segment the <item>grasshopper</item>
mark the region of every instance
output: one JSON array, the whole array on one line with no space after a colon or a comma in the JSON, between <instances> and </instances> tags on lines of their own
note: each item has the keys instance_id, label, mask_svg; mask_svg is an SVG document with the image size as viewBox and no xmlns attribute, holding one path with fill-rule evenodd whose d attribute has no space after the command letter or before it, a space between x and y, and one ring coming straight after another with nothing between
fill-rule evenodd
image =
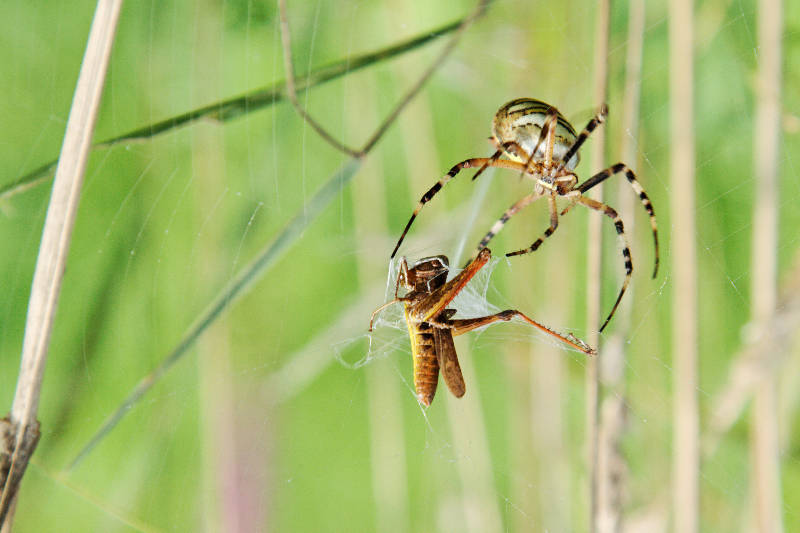
<instances>
[{"instance_id":1,"label":"grasshopper","mask_svg":"<svg viewBox=\"0 0 800 533\"><path fill-rule=\"evenodd\" d=\"M450 281L446 281L449 268L448 257L441 255L420 259L410 269L404 257L400 261L400 272L397 279L394 299L375 310L372 315L369 330L372 331L375 317L379 312L393 304L403 302L405 309L405 318L409 332L414 364L413 377L418 401L425 406L430 406L436 392L439 372L453 395L460 398L465 394L465 384L459 363L453 337L499 321L508 321L517 317L575 349L589 355L597 354L587 344L571 335L564 336L533 320L517 310L505 310L492 315L467 319L452 319L458 310L446 308L455 297L491 258L491 251L485 247L465 268ZM398 296L401 284L408 290L404 296Z\"/></svg>"}]
</instances>

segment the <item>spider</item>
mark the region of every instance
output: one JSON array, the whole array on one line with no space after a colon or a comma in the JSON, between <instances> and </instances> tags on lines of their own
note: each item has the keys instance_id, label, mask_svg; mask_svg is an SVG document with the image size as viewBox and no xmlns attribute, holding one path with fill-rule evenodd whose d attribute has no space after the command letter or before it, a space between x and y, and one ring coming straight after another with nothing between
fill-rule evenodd
<instances>
[{"instance_id":1,"label":"spider","mask_svg":"<svg viewBox=\"0 0 800 533\"><path fill-rule=\"evenodd\" d=\"M394 256L417 215L425 204L430 201L443 186L465 168L479 168L474 176L473 181L488 167L512 169L534 181L534 190L510 206L495 223L479 243L477 250L481 251L515 214L528 205L543 197L547 197L550 214L550 225L529 247L505 254L510 257L534 252L558 228L558 218L568 213L574 205L579 204L603 214L611 219L621 242L626 274L614 306L599 331L603 331L613 316L629 284L633 269L630 251L622 221L615 209L599 201L582 195L611 176L623 173L638 196L650 219L655 249L653 279L657 275L659 263L658 238L655 214L650 200L631 169L625 163L618 163L599 172L580 184L574 171L579 161L578 150L597 126L603 123L608 113L608 107L604 104L577 137L574 128L556 108L542 101L530 98L519 98L506 103L495 113L490 140L497 150L490 158L471 158L458 163L423 195L413 212L391 256ZM568 199L568 205L559 212L556 203L557 196ZM500 159L503 154L509 159Z\"/></svg>"}]
</instances>

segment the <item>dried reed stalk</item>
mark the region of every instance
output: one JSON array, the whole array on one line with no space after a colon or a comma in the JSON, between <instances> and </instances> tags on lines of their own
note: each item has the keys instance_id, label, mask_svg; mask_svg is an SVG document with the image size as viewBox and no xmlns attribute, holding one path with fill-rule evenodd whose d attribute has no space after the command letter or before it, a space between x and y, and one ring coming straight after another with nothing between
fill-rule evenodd
<instances>
[{"instance_id":1,"label":"dried reed stalk","mask_svg":"<svg viewBox=\"0 0 800 533\"><path fill-rule=\"evenodd\" d=\"M715 453L722 438L729 432L745 410L754 393L756 387L770 376L785 375L793 375L786 369L792 365L790 356L800 332L800 250L795 255L794 263L780 289L780 296L769 320L769 334L765 335L753 330L754 334L745 347L734 356L727 382L709 403L713 408L709 418L703 444L703 458L709 458Z\"/></svg>"},{"instance_id":2,"label":"dried reed stalk","mask_svg":"<svg viewBox=\"0 0 800 533\"><path fill-rule=\"evenodd\" d=\"M274 413L266 412L263 405L236 401L243 396L235 378L236 374L232 367L231 325L229 321L219 321L198 343L197 381L199 440L202 486L199 490L202 503L202 521L206 530L233 533L270 529L270 511L275 507L270 476L275 470L271 463L275 428L273 424L252 422L273 419ZM202 227L203 238L196 241L197 260L193 270L195 281L204 286L212 286L230 267L230 259L219 251L227 249L225 224L204 224L219 199L219 185L226 175L226 163L224 145L226 129L201 126L191 131L191 152L193 215L195 227ZM205 10L200 9L194 19L194 66L193 101L211 102L219 90L219 86L209 81L221 79L225 48L219 31L221 6ZM258 454L251 448L251 442L258 442Z\"/></svg>"},{"instance_id":3,"label":"dried reed stalk","mask_svg":"<svg viewBox=\"0 0 800 533\"><path fill-rule=\"evenodd\" d=\"M695 158L693 95L693 0L673 0L669 6L671 163L672 202L671 206L674 289L673 294L673 362L674 366L673 443L673 525L676 532L695 533L699 526L699 420L697 390L698 381L697 358L697 277L694 176Z\"/></svg>"},{"instance_id":4,"label":"dried reed stalk","mask_svg":"<svg viewBox=\"0 0 800 533\"><path fill-rule=\"evenodd\" d=\"M759 66L756 87L756 108L754 144L755 201L753 218L752 257L751 318L760 335L765 335L775 315L777 295L778 194L778 162L780 145L782 0L758 0L758 15ZM752 476L750 490L754 505L757 530L764 533L782 532L780 476L780 459L778 431L777 378L775 373L768 373L756 386L750 434Z\"/></svg>"},{"instance_id":5,"label":"dried reed stalk","mask_svg":"<svg viewBox=\"0 0 800 533\"><path fill-rule=\"evenodd\" d=\"M586 374L586 434L588 446L589 488L589 532L597 532L598 506L598 457L599 435L599 367L598 359L602 357L599 342L598 325L600 321L602 266L602 214L592 211L588 216L587 248L587 342L598 349L598 355L588 359ZM598 106L607 101L610 0L600 0L597 5L595 42L593 103ZM593 136L594 147L590 161L591 168L596 169L604 168L606 143L606 128L601 127L596 130ZM602 184L592 189L591 197L602 202Z\"/></svg>"},{"instance_id":6,"label":"dried reed stalk","mask_svg":"<svg viewBox=\"0 0 800 533\"><path fill-rule=\"evenodd\" d=\"M403 410L403 405L411 395L404 395L401 383L388 360L375 360L365 367L368 409L370 466L376 530L404 532L410 530L409 513L406 443ZM376 208L386 196L383 178L386 174L380 158L372 158L365 162L363 176L367 178L353 188L353 223L360 233L368 231L389 235L385 217L376 216ZM363 290L377 283L386 282L385 270L391 246L364 249L364 253L356 254L356 266L359 285ZM374 79L369 88L358 94L351 92L348 96L348 109L357 109L358 113L348 113L348 130L357 130L362 123L375 123L377 83ZM374 308L382 301L378 299L371 302Z\"/></svg>"},{"instance_id":7,"label":"dried reed stalk","mask_svg":"<svg viewBox=\"0 0 800 533\"><path fill-rule=\"evenodd\" d=\"M122 4L122 0L98 0L70 112L45 222L31 290L17 387L10 416L4 420L3 438L2 472L6 475L0 482L3 491L0 497L0 526L4 523L29 459L35 449L39 434L37 415L42 382L54 320L80 195L109 60Z\"/></svg>"},{"instance_id":8,"label":"dried reed stalk","mask_svg":"<svg viewBox=\"0 0 800 533\"><path fill-rule=\"evenodd\" d=\"M630 331L632 305L627 305L618 309L616 331L606 344L603 357L600 361L600 380L604 390L609 392L602 397L600 412L598 495L598 532L621 532L623 525L623 509L627 479L627 464L620 449L622 437L626 426L627 412L625 394L626 340ZM622 112L621 161L636 162L644 27L645 21L645 0L630 0L625 87ZM620 217L626 222L626 232L634 234L635 200L626 181L619 180L617 201ZM632 298L632 286L628 291L629 302Z\"/></svg>"},{"instance_id":9,"label":"dried reed stalk","mask_svg":"<svg viewBox=\"0 0 800 533\"><path fill-rule=\"evenodd\" d=\"M477 386L478 379L473 362L472 350L468 344L462 342L459 348L459 361L469 393L465 398L457 399L444 390L442 396L447 409L453 441L453 448L462 488L462 506L465 523L462 530L471 533L478 533L503 530L502 512L496 492L493 465L485 419L482 413L480 392Z\"/></svg>"},{"instance_id":10,"label":"dried reed stalk","mask_svg":"<svg viewBox=\"0 0 800 533\"><path fill-rule=\"evenodd\" d=\"M576 471L571 454L568 409L565 404L569 389L568 371L569 359L563 348L552 343L534 343L521 354L527 363L529 376L526 382L529 386L528 398L530 417L528 423L529 438L525 442L534 453L536 485L547 489L535 491L538 502L535 523L527 516L528 522L516 530L536 529L544 531L572 531L582 522L572 517L572 474ZM564 288L572 286L577 266L571 253L560 245L549 251L544 262L539 264L533 278L530 270L516 269L515 274L521 287L534 279L547 279L546 287L537 288L537 299L542 302L535 308L536 317L546 318L548 325L561 329L569 317L568 302L575 300L564 294ZM528 477L523 477L522 481L529 487L531 482ZM521 227L525 232L525 237L529 238L530 228Z\"/></svg>"}]
</instances>

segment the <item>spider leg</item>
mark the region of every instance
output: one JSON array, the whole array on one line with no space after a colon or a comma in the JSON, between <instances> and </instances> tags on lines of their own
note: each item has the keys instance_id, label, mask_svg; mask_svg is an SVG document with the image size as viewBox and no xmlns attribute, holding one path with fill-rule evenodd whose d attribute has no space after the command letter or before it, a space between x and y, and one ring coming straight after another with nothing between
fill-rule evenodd
<instances>
[{"instance_id":1,"label":"spider leg","mask_svg":"<svg viewBox=\"0 0 800 533\"><path fill-rule=\"evenodd\" d=\"M378 313L396 303L406 301L407 297L399 297L398 294L401 283L408 287L408 266L405 258L401 258L400 263L400 270L397 277L395 290L394 299L382 305L373 312L371 316L368 331L373 331L373 325L375 317Z\"/></svg>"},{"instance_id":2,"label":"spider leg","mask_svg":"<svg viewBox=\"0 0 800 533\"><path fill-rule=\"evenodd\" d=\"M452 167L446 174L423 195L413 212L400 238L391 255L392 259L395 255L417 215L425 204L433 198L443 186L460 172L463 168L474 168L483 166L525 171L524 163L503 159L481 158L472 158L461 162Z\"/></svg>"},{"instance_id":3,"label":"spider leg","mask_svg":"<svg viewBox=\"0 0 800 533\"><path fill-rule=\"evenodd\" d=\"M500 218L496 221L487 234L483 237L478 246L476 252L480 252L480 250L484 249L495 235L500 232L510 218L523 208L541 197L542 193L533 192L516 202L506 210Z\"/></svg>"},{"instance_id":4,"label":"spider leg","mask_svg":"<svg viewBox=\"0 0 800 533\"><path fill-rule=\"evenodd\" d=\"M442 311L446 312L446 307L476 274L482 268L488 263L491 257L491 250L485 249L474 259L458 274L451 280L441 287L435 290L413 306L412 314L422 322L428 322L435 321Z\"/></svg>"},{"instance_id":5,"label":"spider leg","mask_svg":"<svg viewBox=\"0 0 800 533\"><path fill-rule=\"evenodd\" d=\"M488 168L489 164L483 164L478 170L472 177L472 181L474 181ZM502 155L503 151L499 145L497 150L488 160L495 161Z\"/></svg>"},{"instance_id":6,"label":"spider leg","mask_svg":"<svg viewBox=\"0 0 800 533\"><path fill-rule=\"evenodd\" d=\"M618 163L596 174L575 188L582 193L584 193L613 175L620 173L624 173L631 186L638 195L643 206L649 216L654 242L655 252L653 278L657 275L659 264L659 253L658 238L656 218L652 204L648 196L631 169L623 163Z\"/></svg>"},{"instance_id":7,"label":"spider leg","mask_svg":"<svg viewBox=\"0 0 800 533\"><path fill-rule=\"evenodd\" d=\"M525 168L526 173L530 168L531 164L535 158L540 146L545 143L545 166L548 168L552 161L552 155L554 147L555 133L556 129L554 125L557 121L558 113L555 108L550 107L544 122L538 139L526 162ZM524 171L520 175L520 180L524 175Z\"/></svg>"},{"instance_id":8,"label":"spider leg","mask_svg":"<svg viewBox=\"0 0 800 533\"><path fill-rule=\"evenodd\" d=\"M513 141L509 141L501 144L494 137L490 137L489 140L498 149L489 159L495 162L504 153L510 153L509 148L515 147L517 153L525 153L519 144ZM472 177L472 181L474 181L491 165L487 164L483 164L479 169ZM530 165L530 161L528 161L528 165ZM525 171L520 173L523 175Z\"/></svg>"},{"instance_id":9,"label":"spider leg","mask_svg":"<svg viewBox=\"0 0 800 533\"><path fill-rule=\"evenodd\" d=\"M569 194L563 196L569 198L570 202L566 207L562 209L559 215L561 217L565 216L577 203L577 199L579 195L576 190Z\"/></svg>"},{"instance_id":10,"label":"spider leg","mask_svg":"<svg viewBox=\"0 0 800 533\"><path fill-rule=\"evenodd\" d=\"M368 330L369 332L373 331L373 325L376 315L385 309L396 303L406 301L405 297L396 297L392 300L382 305L373 312L371 316Z\"/></svg>"},{"instance_id":11,"label":"spider leg","mask_svg":"<svg viewBox=\"0 0 800 533\"><path fill-rule=\"evenodd\" d=\"M542 136L544 136L546 140L545 151L545 167L549 168L552 163L552 156L554 148L556 128L554 124L557 122L557 109L550 107L540 135L540 139L537 144L533 152L535 154L539 144L542 140ZM544 128L547 127L547 132L545 133Z\"/></svg>"},{"instance_id":12,"label":"spider leg","mask_svg":"<svg viewBox=\"0 0 800 533\"><path fill-rule=\"evenodd\" d=\"M543 244L544 240L552 235L558 227L558 213L555 196L555 192L554 190L548 198L548 202L550 210L550 226L545 230L544 234L535 241L530 247L512 252L507 253L506 257L521 255L534 252Z\"/></svg>"},{"instance_id":13,"label":"spider leg","mask_svg":"<svg viewBox=\"0 0 800 533\"><path fill-rule=\"evenodd\" d=\"M599 331L602 332L613 316L629 284L633 269L630 250L624 231L623 223L617 212L609 206L596 200L583 196L579 196L575 200L591 209L598 211L612 219L617 233L623 245L622 252L624 260L626 272L625 278L615 303L611 311Z\"/></svg>"},{"instance_id":14,"label":"spider leg","mask_svg":"<svg viewBox=\"0 0 800 533\"><path fill-rule=\"evenodd\" d=\"M589 122L576 139L576 140L561 160L565 166L570 159L571 159L590 135L595 130L597 126L603 123L608 114L608 109L607 105L603 104L597 113Z\"/></svg>"},{"instance_id":15,"label":"spider leg","mask_svg":"<svg viewBox=\"0 0 800 533\"><path fill-rule=\"evenodd\" d=\"M590 355L597 353L585 343L571 335L564 336L556 332L534 320L517 310L505 310L493 315L469 319L460 319L448 320L447 324L452 330L453 336L457 336L498 321L510 321L515 317L519 317L531 325L552 336L573 348Z\"/></svg>"},{"instance_id":16,"label":"spider leg","mask_svg":"<svg viewBox=\"0 0 800 533\"><path fill-rule=\"evenodd\" d=\"M409 270L407 262L405 257L400 259L399 271L396 282L395 293L395 299L398 299L398 294L401 283L410 290L413 286L409 284L408 278L409 276Z\"/></svg>"}]
</instances>

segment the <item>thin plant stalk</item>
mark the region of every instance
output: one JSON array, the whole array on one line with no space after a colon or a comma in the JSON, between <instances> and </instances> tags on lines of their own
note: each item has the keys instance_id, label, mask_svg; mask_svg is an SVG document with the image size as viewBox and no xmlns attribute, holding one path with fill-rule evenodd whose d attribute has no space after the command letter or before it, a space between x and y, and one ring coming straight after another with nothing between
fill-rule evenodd
<instances>
[{"instance_id":1,"label":"thin plant stalk","mask_svg":"<svg viewBox=\"0 0 800 533\"><path fill-rule=\"evenodd\" d=\"M768 323L768 334L759 334L756 327L749 330L755 333L750 340L733 358L727 382L709 403L714 407L708 418L707 429L703 437L703 459L714 456L723 437L731 430L747 408L757 386L771 375L794 376L790 369L792 356L796 349L796 343L800 329L800 252L796 252L793 264L780 288L778 301ZM785 381L780 384L785 388Z\"/></svg>"},{"instance_id":2,"label":"thin plant stalk","mask_svg":"<svg viewBox=\"0 0 800 533\"><path fill-rule=\"evenodd\" d=\"M753 154L755 179L752 254L751 318L761 335L766 335L775 314L777 295L778 195L778 167L780 143L781 99L781 72L782 0L759 0L757 14L758 19L759 65L756 86L756 107ZM750 490L754 505L756 529L763 533L782 532L780 473L780 458L778 428L777 375L770 371L756 386L750 429L751 467L752 476Z\"/></svg>"},{"instance_id":3,"label":"thin plant stalk","mask_svg":"<svg viewBox=\"0 0 800 533\"><path fill-rule=\"evenodd\" d=\"M343 144L325 130L325 128L314 119L298 102L295 84L295 75L292 56L290 27L289 26L286 5L286 0L279 0L278 2L280 17L280 23L284 63L286 74L286 93L293 107L303 120L315 130L319 136L338 150L352 157L362 157L362 153Z\"/></svg>"},{"instance_id":4,"label":"thin plant stalk","mask_svg":"<svg viewBox=\"0 0 800 533\"><path fill-rule=\"evenodd\" d=\"M202 520L207 530L234 533L269 528L268 518L272 505L272 493L268 490L272 441L272 425L248 423L254 420L270 419L273 413L265 412L264 406L247 402L240 408L232 360L234 356L230 338L230 325L228 321L221 321L198 342L197 393L199 404L198 429L202 482L198 489L202 503ZM224 128L198 128L192 131L191 142L194 218L196 225L200 227L218 200L218 177L225 175ZM209 101L219 88L208 80L220 79L224 52L218 29L220 19L218 10L199 10L194 22L196 49L194 70L193 97L196 101ZM192 272L200 284L210 286L228 267L228 258L219 251L226 248L224 224L203 225L203 237L197 244L198 261ZM255 460L249 446L252 441L259 442L259 460Z\"/></svg>"},{"instance_id":5,"label":"thin plant stalk","mask_svg":"<svg viewBox=\"0 0 800 533\"><path fill-rule=\"evenodd\" d=\"M545 531L572 531L579 522L572 518L571 475L573 471L570 449L568 414L564 399L568 397L568 360L563 349L551 343L533 345L522 351L529 373L528 408L530 415L528 422L529 441L534 454L537 481L539 485L548 489L537 491L539 522L534 522L538 529ZM543 298L535 316L547 317L548 324L560 328L569 317L567 302L573 301L569 294L564 294L565 288L571 287L575 278L575 261L570 252L560 245L551 251L538 267L538 275L534 279L548 279L547 287L541 288ZM516 269L516 282L522 285L531 280L530 271Z\"/></svg>"},{"instance_id":6,"label":"thin plant stalk","mask_svg":"<svg viewBox=\"0 0 800 533\"><path fill-rule=\"evenodd\" d=\"M464 531L471 533L480 533L488 531L503 531L502 513L497 499L494 478L492 456L489 446L486 423L482 414L480 393L477 386L472 386L467 397L458 399L447 393L445 400L459 475L461 481L463 513L466 522ZM466 383L477 383L472 351L467 343L462 343L459 347L459 361Z\"/></svg>"},{"instance_id":7,"label":"thin plant stalk","mask_svg":"<svg viewBox=\"0 0 800 533\"><path fill-rule=\"evenodd\" d=\"M600 362L600 377L603 388L607 391L602 400L600 410L600 425L598 489L598 531L605 533L623 531L623 502L627 481L627 464L620 448L626 421L625 377L627 338L629 334L632 315L632 305L626 305L618 310L616 330L606 345L603 358ZM630 0L625 83L622 111L621 161L636 162L643 42L645 19L645 0ZM621 218L626 221L626 231L634 234L634 198L626 181L620 181L618 185L617 203ZM631 288L627 297L632 300Z\"/></svg>"},{"instance_id":8,"label":"thin plant stalk","mask_svg":"<svg viewBox=\"0 0 800 533\"><path fill-rule=\"evenodd\" d=\"M81 191L108 66L122 4L122 0L98 0L70 112L47 213L30 295L17 388L8 422L11 438L4 440L4 446L13 442L13 449L4 450L2 492L0 499L0 526L4 523L29 459L35 449L39 433L37 417L41 388L53 326ZM6 452L10 452L10 464L5 464Z\"/></svg>"},{"instance_id":9,"label":"thin plant stalk","mask_svg":"<svg viewBox=\"0 0 800 533\"><path fill-rule=\"evenodd\" d=\"M698 381L697 264L695 244L695 158L693 84L693 0L675 0L669 3L671 176L672 192L671 217L673 226L672 237L673 263L673 364L674 368L673 405L673 504L672 511L674 532L697 533L699 526L699 410L697 393Z\"/></svg>"},{"instance_id":10,"label":"thin plant stalk","mask_svg":"<svg viewBox=\"0 0 800 533\"><path fill-rule=\"evenodd\" d=\"M600 391L599 382L599 361L601 351L598 327L600 320L602 265L602 217L600 213L593 212L588 215L587 244L587 342L598 349L598 356L587 359L586 366L586 422L587 460L589 472L589 531L593 533L597 531L598 506L598 484L599 406ZM597 5L596 13L593 103L598 106L607 102L608 71L608 52L610 9L610 0L601 0ZM590 162L593 169L605 168L606 128L602 127L596 130L593 137L593 148ZM591 197L599 201L603 199L602 185L593 187Z\"/></svg>"},{"instance_id":11,"label":"thin plant stalk","mask_svg":"<svg viewBox=\"0 0 800 533\"><path fill-rule=\"evenodd\" d=\"M399 533L410 530L405 430L403 422L403 405L408 398L404 396L400 381L387 360L380 360L366 366L367 409L369 421L369 445L370 467L377 531L395 531ZM376 199L386 198L384 187L386 173L379 158L372 158L364 164L365 175L372 177L362 181L353 191L354 228L379 234L389 234L385 217L380 214L386 211ZM385 280L384 273L390 247L386 247L383 252L378 249L365 248L364 253L356 254L356 267L359 286L363 289ZM347 114L352 129L358 128L358 124L374 118L377 104L374 96L377 92L374 81L364 94L349 96L348 109L358 109L358 113ZM380 300L371 302L376 307Z\"/></svg>"}]
</instances>

